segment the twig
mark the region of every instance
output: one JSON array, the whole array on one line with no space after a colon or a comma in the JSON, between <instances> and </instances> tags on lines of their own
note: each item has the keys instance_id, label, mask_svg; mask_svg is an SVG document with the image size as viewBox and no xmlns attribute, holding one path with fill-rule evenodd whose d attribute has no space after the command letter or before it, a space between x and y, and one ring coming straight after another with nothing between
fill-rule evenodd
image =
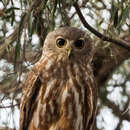
<instances>
[{"instance_id":1,"label":"twig","mask_svg":"<svg viewBox=\"0 0 130 130\"><path fill-rule=\"evenodd\" d=\"M16 41L18 34L19 30L21 32L24 26L26 25L29 18L31 12L34 8L39 7L40 4L40 6L45 2L41 0L34 0L34 1L30 7L26 12L24 12L22 16L24 16L22 20L17 26L16 27L13 33L9 36L4 38L5 39L0 40L0 58L6 48L12 43L15 41ZM20 26L21 22L22 22L23 23L21 27Z\"/></svg>"},{"instance_id":2,"label":"twig","mask_svg":"<svg viewBox=\"0 0 130 130\"><path fill-rule=\"evenodd\" d=\"M0 106L0 110L2 108L9 108L18 106L20 104L13 104L15 105L4 106Z\"/></svg>"},{"instance_id":3,"label":"twig","mask_svg":"<svg viewBox=\"0 0 130 130\"><path fill-rule=\"evenodd\" d=\"M130 50L130 43L127 42L123 40L119 39L120 40L113 39L104 35L97 31L88 24L83 15L80 9L78 4L77 3L76 1L73 5L76 10L77 13L80 19L84 26L85 27L94 34L98 37L104 41L106 41L111 42L124 48L128 50L129 52Z\"/></svg>"}]
</instances>

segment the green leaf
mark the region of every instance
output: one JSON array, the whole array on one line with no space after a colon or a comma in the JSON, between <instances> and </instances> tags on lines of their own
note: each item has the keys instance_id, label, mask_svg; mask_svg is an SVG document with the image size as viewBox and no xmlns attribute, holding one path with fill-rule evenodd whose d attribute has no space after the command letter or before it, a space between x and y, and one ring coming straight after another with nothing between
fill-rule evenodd
<instances>
[{"instance_id":1,"label":"green leaf","mask_svg":"<svg viewBox=\"0 0 130 130\"><path fill-rule=\"evenodd\" d=\"M31 37L33 32L32 33L33 30L33 26L32 28L33 23L32 25L33 21L33 11L32 11L29 18L28 29L28 33L29 37Z\"/></svg>"},{"instance_id":2,"label":"green leaf","mask_svg":"<svg viewBox=\"0 0 130 130\"><path fill-rule=\"evenodd\" d=\"M130 32L130 25L128 26L129 28L129 34Z\"/></svg>"},{"instance_id":3,"label":"green leaf","mask_svg":"<svg viewBox=\"0 0 130 130\"><path fill-rule=\"evenodd\" d=\"M18 57L20 56L20 51L21 45L18 41L15 47L15 59L14 64L16 67L16 62Z\"/></svg>"},{"instance_id":4,"label":"green leaf","mask_svg":"<svg viewBox=\"0 0 130 130\"><path fill-rule=\"evenodd\" d=\"M114 20L114 15L116 11L117 8L116 7L113 1L112 2L112 6L111 11L112 17Z\"/></svg>"},{"instance_id":5,"label":"green leaf","mask_svg":"<svg viewBox=\"0 0 130 130\"><path fill-rule=\"evenodd\" d=\"M14 11L12 11L11 18L11 25L12 27L14 22L15 16L15 15Z\"/></svg>"},{"instance_id":6,"label":"green leaf","mask_svg":"<svg viewBox=\"0 0 130 130\"><path fill-rule=\"evenodd\" d=\"M11 0L11 4L14 5L13 0Z\"/></svg>"},{"instance_id":7,"label":"green leaf","mask_svg":"<svg viewBox=\"0 0 130 130\"><path fill-rule=\"evenodd\" d=\"M126 20L126 19L128 16L130 12L130 6L127 7L123 9L122 8L122 12L119 18L119 22L118 27L119 29L122 25Z\"/></svg>"},{"instance_id":8,"label":"green leaf","mask_svg":"<svg viewBox=\"0 0 130 130\"><path fill-rule=\"evenodd\" d=\"M56 12L57 4L57 0L55 0L53 12L53 17L55 13Z\"/></svg>"},{"instance_id":9,"label":"green leaf","mask_svg":"<svg viewBox=\"0 0 130 130\"><path fill-rule=\"evenodd\" d=\"M114 15L114 27L117 27L118 23L118 9L117 9Z\"/></svg>"},{"instance_id":10,"label":"green leaf","mask_svg":"<svg viewBox=\"0 0 130 130\"><path fill-rule=\"evenodd\" d=\"M42 9L44 10L46 7L48 0L45 0L45 2Z\"/></svg>"},{"instance_id":11,"label":"green leaf","mask_svg":"<svg viewBox=\"0 0 130 130\"><path fill-rule=\"evenodd\" d=\"M20 0L21 10L23 6L23 4L22 0Z\"/></svg>"},{"instance_id":12,"label":"green leaf","mask_svg":"<svg viewBox=\"0 0 130 130\"><path fill-rule=\"evenodd\" d=\"M16 66L16 62L18 58L20 55L20 47L21 49L20 38L21 38L20 35L21 37L22 28L24 21L24 19L26 15L26 13L24 13L24 14L21 19L21 20L18 31L17 42L15 48L15 53L14 64L14 68Z\"/></svg>"},{"instance_id":13,"label":"green leaf","mask_svg":"<svg viewBox=\"0 0 130 130\"><path fill-rule=\"evenodd\" d=\"M51 32L54 28L54 23L55 17L54 19L55 15L55 14L58 2L59 1L55 0L54 3L54 4L51 16L51 26L50 24L49 29Z\"/></svg>"}]
</instances>

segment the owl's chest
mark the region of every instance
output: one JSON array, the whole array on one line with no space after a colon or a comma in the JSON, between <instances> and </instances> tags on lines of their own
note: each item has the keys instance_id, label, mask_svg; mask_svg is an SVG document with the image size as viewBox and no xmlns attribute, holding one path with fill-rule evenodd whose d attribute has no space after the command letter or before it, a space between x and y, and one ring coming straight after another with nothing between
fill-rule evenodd
<instances>
[{"instance_id":1,"label":"owl's chest","mask_svg":"<svg viewBox=\"0 0 130 130\"><path fill-rule=\"evenodd\" d=\"M53 70L49 73L43 77L43 84L40 91L39 96L37 102L38 100L37 110L34 115L34 119L37 115L39 115L41 119L38 120L42 122L40 122L44 129L46 124L50 124L50 125L56 122L55 126L52 125L52 129L53 130L56 130L60 128L64 129L81 130L83 129L84 119L84 110L85 104L84 102L86 85L87 73L77 66L73 67L69 66L64 68L59 68L59 70ZM47 129L50 130L51 130L51 129Z\"/></svg>"},{"instance_id":2,"label":"owl's chest","mask_svg":"<svg viewBox=\"0 0 130 130\"><path fill-rule=\"evenodd\" d=\"M39 92L43 92L39 95L42 95L42 99L43 101L47 101L56 99L56 102L60 102L57 104L60 104L64 102L66 102L66 100L71 99L70 101L74 102L75 104L75 105L80 103L78 102L83 102L84 96L84 92L86 88L87 80L89 76L86 70L85 69L87 68L82 68L78 65L76 64L60 67L56 67L52 68L52 70L48 72L43 72L42 78L43 86L40 88L43 90Z\"/></svg>"}]
</instances>

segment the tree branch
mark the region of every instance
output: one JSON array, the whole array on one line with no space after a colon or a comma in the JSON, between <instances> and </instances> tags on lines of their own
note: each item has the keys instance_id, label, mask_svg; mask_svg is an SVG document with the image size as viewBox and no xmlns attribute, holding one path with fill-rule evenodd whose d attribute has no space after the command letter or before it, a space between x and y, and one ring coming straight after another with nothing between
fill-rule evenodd
<instances>
[{"instance_id":1,"label":"tree branch","mask_svg":"<svg viewBox=\"0 0 130 130\"><path fill-rule=\"evenodd\" d=\"M73 5L76 10L77 13L79 17L85 28L86 28L98 37L104 41L106 41L111 42L124 48L128 50L129 52L130 50L130 44L127 42L123 40L119 39L120 40L113 39L104 35L97 31L88 24L83 15L80 9L78 4L77 3L76 1Z\"/></svg>"},{"instance_id":2,"label":"tree branch","mask_svg":"<svg viewBox=\"0 0 130 130\"><path fill-rule=\"evenodd\" d=\"M130 118L128 113L126 113L122 114L122 112L119 108L119 107L115 105L115 104L110 101L106 99L107 100L103 103L113 110L113 113L121 119L121 120L125 120L130 121Z\"/></svg>"},{"instance_id":3,"label":"tree branch","mask_svg":"<svg viewBox=\"0 0 130 130\"><path fill-rule=\"evenodd\" d=\"M0 109L5 108L10 108L18 106L20 104L11 104L13 105L4 106L0 106Z\"/></svg>"},{"instance_id":4,"label":"tree branch","mask_svg":"<svg viewBox=\"0 0 130 130\"><path fill-rule=\"evenodd\" d=\"M0 40L0 58L1 56L4 52L5 49L12 43L17 40L17 38L20 31L21 34L22 30L27 23L28 20L31 12L32 10L41 6L45 3L44 2L43 0L34 0L31 5L29 9L25 12L24 12L22 16L23 20L22 18L21 21L16 27L14 32L9 36L4 38L5 39Z\"/></svg>"},{"instance_id":5,"label":"tree branch","mask_svg":"<svg viewBox=\"0 0 130 130\"><path fill-rule=\"evenodd\" d=\"M119 106L118 106L113 102L108 99L107 98L105 94L107 92L99 91L99 97L102 103L108 107L112 109L112 111L114 114L115 115L121 119L119 120L125 120L130 121L130 117L128 111L124 112L125 109L126 111L126 106L128 109L129 105L129 98L128 101L126 103L123 111L121 110L120 110Z\"/></svg>"}]
</instances>

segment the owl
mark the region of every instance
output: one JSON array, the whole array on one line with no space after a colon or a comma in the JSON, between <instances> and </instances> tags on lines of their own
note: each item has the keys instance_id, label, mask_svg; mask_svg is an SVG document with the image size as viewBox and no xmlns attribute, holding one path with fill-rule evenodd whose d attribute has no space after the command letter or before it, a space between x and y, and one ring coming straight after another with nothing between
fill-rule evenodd
<instances>
[{"instance_id":1,"label":"owl","mask_svg":"<svg viewBox=\"0 0 130 130\"><path fill-rule=\"evenodd\" d=\"M93 130L93 124L95 119L96 107L96 86L94 80L93 72L92 70L91 63L93 55L93 45L91 40L89 36L83 31L77 28L71 27L61 27L49 33L46 38L44 43L42 55L40 59L33 67L28 74L23 87L23 93L20 106L20 130Z\"/></svg>"}]
</instances>

